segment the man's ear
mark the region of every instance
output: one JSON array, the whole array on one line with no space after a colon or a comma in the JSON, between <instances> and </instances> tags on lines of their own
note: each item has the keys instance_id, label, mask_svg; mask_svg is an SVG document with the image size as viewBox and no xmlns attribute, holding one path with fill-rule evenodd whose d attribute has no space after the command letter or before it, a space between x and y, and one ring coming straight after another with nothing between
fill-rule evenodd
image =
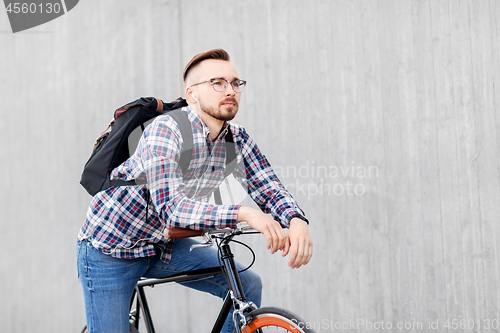
<instances>
[{"instance_id":1,"label":"man's ear","mask_svg":"<svg viewBox=\"0 0 500 333\"><path fill-rule=\"evenodd\" d=\"M192 91L191 87L187 87L185 91L186 95L186 99L189 105L190 104L196 104L197 102L196 98L194 98L193 93L193 89Z\"/></svg>"}]
</instances>

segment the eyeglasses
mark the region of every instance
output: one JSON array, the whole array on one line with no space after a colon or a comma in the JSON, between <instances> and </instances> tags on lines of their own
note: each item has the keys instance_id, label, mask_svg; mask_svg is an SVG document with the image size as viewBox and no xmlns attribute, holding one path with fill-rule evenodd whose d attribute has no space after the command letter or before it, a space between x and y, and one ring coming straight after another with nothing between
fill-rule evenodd
<instances>
[{"instance_id":1,"label":"eyeglasses","mask_svg":"<svg viewBox=\"0 0 500 333\"><path fill-rule=\"evenodd\" d=\"M205 83L210 82L214 90L218 92L224 92L229 84L232 88L235 93L241 93L244 89L246 85L247 81L237 79L239 80L228 81L222 78L214 78L191 85L191 87L194 86Z\"/></svg>"}]
</instances>

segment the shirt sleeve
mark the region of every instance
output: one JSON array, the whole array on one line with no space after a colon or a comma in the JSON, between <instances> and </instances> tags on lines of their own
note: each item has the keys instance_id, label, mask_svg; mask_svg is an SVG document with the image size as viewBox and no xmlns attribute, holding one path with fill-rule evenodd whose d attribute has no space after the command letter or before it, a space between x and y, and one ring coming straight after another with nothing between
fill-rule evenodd
<instances>
[{"instance_id":1,"label":"shirt sleeve","mask_svg":"<svg viewBox=\"0 0 500 333\"><path fill-rule=\"evenodd\" d=\"M294 217L298 217L308 222L304 213L290 193L284 187L274 171L266 157L262 154L256 143L252 140L243 127L234 124L235 142L241 153L242 159L238 164L234 172L234 176L264 213L271 214L271 216L283 226L288 228L290 220Z\"/></svg>"},{"instance_id":2,"label":"shirt sleeve","mask_svg":"<svg viewBox=\"0 0 500 333\"><path fill-rule=\"evenodd\" d=\"M180 130L176 122L170 116L158 117L150 126L145 129L138 146L141 153L143 166L151 199L162 222L167 227L176 227L200 230L235 227L239 205L215 205L186 197L183 176L179 163L183 142Z\"/></svg>"}]
</instances>

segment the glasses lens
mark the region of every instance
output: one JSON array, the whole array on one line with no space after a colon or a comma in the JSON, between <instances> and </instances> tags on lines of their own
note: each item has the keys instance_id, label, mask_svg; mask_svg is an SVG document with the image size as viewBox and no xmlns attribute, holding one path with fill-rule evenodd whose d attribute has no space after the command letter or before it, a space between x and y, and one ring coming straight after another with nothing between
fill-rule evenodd
<instances>
[{"instance_id":1,"label":"glasses lens","mask_svg":"<svg viewBox=\"0 0 500 333\"><path fill-rule=\"evenodd\" d=\"M245 87L246 83L246 81L240 80L236 80L231 83L232 85L233 90L238 93L243 91Z\"/></svg>"},{"instance_id":2,"label":"glasses lens","mask_svg":"<svg viewBox=\"0 0 500 333\"><path fill-rule=\"evenodd\" d=\"M219 79L213 79L212 81L212 85L214 89L215 90L219 92L223 92L227 87L227 83L225 80Z\"/></svg>"}]
</instances>

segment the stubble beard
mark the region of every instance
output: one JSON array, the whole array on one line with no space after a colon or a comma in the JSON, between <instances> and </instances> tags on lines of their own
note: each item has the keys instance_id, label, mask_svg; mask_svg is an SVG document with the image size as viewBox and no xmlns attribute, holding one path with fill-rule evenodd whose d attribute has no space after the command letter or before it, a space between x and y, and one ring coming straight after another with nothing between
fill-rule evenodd
<instances>
[{"instance_id":1,"label":"stubble beard","mask_svg":"<svg viewBox=\"0 0 500 333\"><path fill-rule=\"evenodd\" d=\"M239 107L238 106L238 102L233 98L229 98L219 103L218 107L209 106L199 103L201 110L212 117L218 120L225 121L229 121L233 119L236 115L238 111ZM234 103L234 106L230 107L222 105L227 102L231 102ZM229 112L223 112L221 108L229 108L232 110Z\"/></svg>"}]
</instances>

